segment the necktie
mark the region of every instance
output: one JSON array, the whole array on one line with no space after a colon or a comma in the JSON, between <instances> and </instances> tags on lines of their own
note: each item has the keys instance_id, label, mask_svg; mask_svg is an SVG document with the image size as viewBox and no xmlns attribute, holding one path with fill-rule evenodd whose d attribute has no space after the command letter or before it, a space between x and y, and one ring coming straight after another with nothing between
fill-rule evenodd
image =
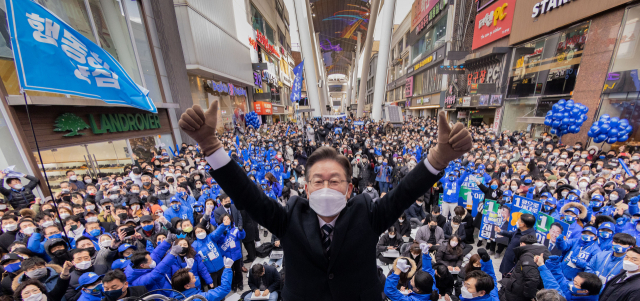
<instances>
[{"instance_id":1,"label":"necktie","mask_svg":"<svg viewBox=\"0 0 640 301\"><path fill-rule=\"evenodd\" d=\"M549 249L550 251L554 248L555 244L554 243L550 243L549 245Z\"/></svg>"},{"instance_id":2,"label":"necktie","mask_svg":"<svg viewBox=\"0 0 640 301\"><path fill-rule=\"evenodd\" d=\"M230 210L231 209L226 209L227 213L230 215L231 215Z\"/></svg>"},{"instance_id":3,"label":"necktie","mask_svg":"<svg viewBox=\"0 0 640 301\"><path fill-rule=\"evenodd\" d=\"M330 252L329 254L330 249L331 241L330 235L333 230L333 228L330 224L326 224L322 226L322 243L323 249L327 257L330 257Z\"/></svg>"}]
</instances>

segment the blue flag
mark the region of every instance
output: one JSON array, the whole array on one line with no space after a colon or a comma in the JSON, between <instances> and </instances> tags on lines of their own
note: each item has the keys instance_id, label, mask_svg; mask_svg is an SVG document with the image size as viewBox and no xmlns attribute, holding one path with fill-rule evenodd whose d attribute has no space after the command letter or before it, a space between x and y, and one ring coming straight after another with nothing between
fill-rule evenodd
<instances>
[{"instance_id":1,"label":"blue flag","mask_svg":"<svg viewBox=\"0 0 640 301\"><path fill-rule=\"evenodd\" d=\"M302 87L303 75L302 73L304 64L304 59L302 62L293 69L294 77L293 86L292 84L291 101L294 102L298 102L301 98L301 91Z\"/></svg>"},{"instance_id":2,"label":"blue flag","mask_svg":"<svg viewBox=\"0 0 640 301\"><path fill-rule=\"evenodd\" d=\"M156 113L157 109L148 95L150 91L135 83L119 63L106 51L75 30L54 14L39 4L29 0L5 0L13 52L19 81L22 89L75 95L102 100L107 103L125 105Z\"/></svg>"}]
</instances>

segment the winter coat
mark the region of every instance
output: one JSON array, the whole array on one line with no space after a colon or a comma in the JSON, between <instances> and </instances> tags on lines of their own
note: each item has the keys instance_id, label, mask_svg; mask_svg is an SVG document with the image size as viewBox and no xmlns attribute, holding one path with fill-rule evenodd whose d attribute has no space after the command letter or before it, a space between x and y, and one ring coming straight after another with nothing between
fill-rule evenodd
<instances>
[{"instance_id":1,"label":"winter coat","mask_svg":"<svg viewBox=\"0 0 640 301\"><path fill-rule=\"evenodd\" d=\"M365 194L369 195L370 198L375 201L377 199L380 197L377 190L373 189L369 190L369 187L365 188L362 193Z\"/></svg>"},{"instance_id":2,"label":"winter coat","mask_svg":"<svg viewBox=\"0 0 640 301\"><path fill-rule=\"evenodd\" d=\"M393 273L388 276L385 282L384 289L384 293L390 300L395 301L426 301L430 300L430 294L421 294L411 293L405 296L398 290L397 286L400 279L400 275ZM431 256L427 254L422 254L422 262L424 263L422 267L422 271L429 273L433 279L435 279L435 272L432 267L431 260ZM432 289L435 290L436 289L434 280Z\"/></svg>"},{"instance_id":3,"label":"winter coat","mask_svg":"<svg viewBox=\"0 0 640 301\"><path fill-rule=\"evenodd\" d=\"M124 272L127 278L127 282L132 286L144 286L149 291L157 289L171 289L170 278L171 266L175 263L176 257L169 253L165 254L172 245L165 241L158 246L150 256L157 264L155 268L151 269L134 268L130 265L126 267ZM167 296L172 295L166 291L159 291L158 293Z\"/></svg>"},{"instance_id":4,"label":"winter coat","mask_svg":"<svg viewBox=\"0 0 640 301\"><path fill-rule=\"evenodd\" d=\"M197 239L192 243L192 247L194 248L209 272L209 273L213 273L218 271L224 267L222 252L218 246L216 242L220 239L228 227L224 225L220 225L215 231L209 234L203 239Z\"/></svg>"},{"instance_id":5,"label":"winter coat","mask_svg":"<svg viewBox=\"0 0 640 301\"><path fill-rule=\"evenodd\" d=\"M415 218L421 221L426 218L427 215L422 206L421 206L414 202L410 207L405 210L405 213L406 217L409 221L413 218ZM426 219L425 222L427 222Z\"/></svg>"},{"instance_id":6,"label":"winter coat","mask_svg":"<svg viewBox=\"0 0 640 301\"><path fill-rule=\"evenodd\" d=\"M47 270L47 274L46 278L42 279L37 279L47 288L47 292L53 290L57 283L60 277L59 277L63 270L59 265L51 264L46 265ZM11 287L14 292L22 282L30 279L26 276L24 270L13 279Z\"/></svg>"},{"instance_id":7,"label":"winter coat","mask_svg":"<svg viewBox=\"0 0 640 301\"><path fill-rule=\"evenodd\" d=\"M402 224L398 221L394 222L393 226L396 230L396 234L400 236L401 237L405 236L410 237L411 235L411 226L409 221L405 220Z\"/></svg>"},{"instance_id":8,"label":"winter coat","mask_svg":"<svg viewBox=\"0 0 640 301\"><path fill-rule=\"evenodd\" d=\"M264 275L258 278L252 276L252 270L249 270L248 280L249 290L252 292L256 290L261 288L261 284L267 289L271 292L279 291L281 282L281 278L280 274L276 268L270 265L264 265Z\"/></svg>"},{"instance_id":9,"label":"winter coat","mask_svg":"<svg viewBox=\"0 0 640 301\"><path fill-rule=\"evenodd\" d=\"M393 168L391 166L387 165L379 165L374 168L374 172L376 173L376 178L374 179L378 182L383 182L390 183L392 179Z\"/></svg>"},{"instance_id":10,"label":"winter coat","mask_svg":"<svg viewBox=\"0 0 640 301\"><path fill-rule=\"evenodd\" d=\"M640 292L637 290L640 286L640 274L633 275L625 279L626 275L626 271L617 275L606 283L603 290L601 291L599 300L604 301L634 301L640 299Z\"/></svg>"},{"instance_id":11,"label":"winter coat","mask_svg":"<svg viewBox=\"0 0 640 301\"><path fill-rule=\"evenodd\" d=\"M29 175L24 175L30 182L26 185L24 185L22 189L16 190L10 187L5 189L5 181L0 181L0 193L2 193L14 210L19 210L24 208L28 208L35 200L35 196L32 190L39 184L39 179L33 176Z\"/></svg>"},{"instance_id":12,"label":"winter coat","mask_svg":"<svg viewBox=\"0 0 640 301\"><path fill-rule=\"evenodd\" d=\"M520 243L520 237L527 235L535 235L535 228L531 228L522 232L519 228L515 231L510 232L502 231L498 234L510 239L510 241L507 248L503 259L501 263L499 271L504 275L510 272L515 265L516 261L516 257L514 252L515 248L519 247Z\"/></svg>"},{"instance_id":13,"label":"winter coat","mask_svg":"<svg viewBox=\"0 0 640 301\"><path fill-rule=\"evenodd\" d=\"M458 198L459 190L461 185L464 181L465 172L461 177L457 178L453 181L450 181L447 176L440 178L440 183L442 183L443 189L443 202L450 203L458 203Z\"/></svg>"},{"instance_id":14,"label":"winter coat","mask_svg":"<svg viewBox=\"0 0 640 301\"><path fill-rule=\"evenodd\" d=\"M618 257L613 255L613 251L608 251L604 252L600 252L593 256L586 267L585 272L593 273L597 275L602 280L603 284L610 280L622 271L622 264L625 256Z\"/></svg>"},{"instance_id":15,"label":"winter coat","mask_svg":"<svg viewBox=\"0 0 640 301\"><path fill-rule=\"evenodd\" d=\"M388 233L384 233L380 238L378 243L376 247L377 248L376 255L379 256L381 252L386 252L389 246L396 247L398 251L403 242L402 238L396 233L395 237L394 238L390 238Z\"/></svg>"},{"instance_id":16,"label":"winter coat","mask_svg":"<svg viewBox=\"0 0 640 301\"><path fill-rule=\"evenodd\" d=\"M569 289L569 283L561 272L560 263L561 256L551 256L550 259L545 262L545 265L538 267L539 274L543 282L544 288L558 291L567 301L598 301L598 295L586 296L574 296ZM613 299L610 301L617 300L618 299Z\"/></svg>"},{"instance_id":17,"label":"winter coat","mask_svg":"<svg viewBox=\"0 0 640 301\"><path fill-rule=\"evenodd\" d=\"M453 229L452 224L451 222L447 222L444 226L443 229L445 240L448 240L455 234L459 239L461 241L465 241L466 237L466 232L463 226L459 225L457 231L454 233Z\"/></svg>"},{"instance_id":18,"label":"winter coat","mask_svg":"<svg viewBox=\"0 0 640 301\"><path fill-rule=\"evenodd\" d=\"M245 238L246 234L244 230L240 231L235 227L228 229L220 239L216 242L219 246L223 253L224 257L228 257L235 261L242 258L242 251L241 240Z\"/></svg>"},{"instance_id":19,"label":"winter coat","mask_svg":"<svg viewBox=\"0 0 640 301\"><path fill-rule=\"evenodd\" d=\"M442 264L447 266L456 267L461 267L464 255L463 254L462 246L459 246L459 253L456 253L455 249L451 250L450 251L448 243L441 246L437 249L436 256L436 264Z\"/></svg>"},{"instance_id":20,"label":"winter coat","mask_svg":"<svg viewBox=\"0 0 640 301\"><path fill-rule=\"evenodd\" d=\"M592 257L601 251L596 241L588 242L583 241L581 238L568 240L569 239L558 239L557 244L558 248L563 251L563 260L561 265L562 271L566 278L569 280L573 279L578 273L584 271Z\"/></svg>"},{"instance_id":21,"label":"winter coat","mask_svg":"<svg viewBox=\"0 0 640 301\"><path fill-rule=\"evenodd\" d=\"M220 301L228 295L231 290L231 284L233 276L233 271L229 268L225 268L225 269L221 277L221 285L217 287L206 292L202 292L198 286L189 289L181 292L182 293L173 292L172 298L178 300L182 300L190 297L196 295L204 297L208 301Z\"/></svg>"},{"instance_id":22,"label":"winter coat","mask_svg":"<svg viewBox=\"0 0 640 301\"><path fill-rule=\"evenodd\" d=\"M534 256L544 254L545 259L551 255L548 249L545 245L537 244L527 245L517 247L514 251L517 262L510 277L501 279L502 287L500 291L500 299L503 301L528 301L535 298L537 291L543 288L542 281L538 267L534 260Z\"/></svg>"},{"instance_id":23,"label":"winter coat","mask_svg":"<svg viewBox=\"0 0 640 301\"><path fill-rule=\"evenodd\" d=\"M431 235L431 232L429 228L429 225L425 225L421 227L420 227L417 232L415 238L415 240L419 243L428 243L429 239ZM434 233L436 242L434 245L442 245L442 244L444 240L444 231L438 226L437 225Z\"/></svg>"},{"instance_id":24,"label":"winter coat","mask_svg":"<svg viewBox=\"0 0 640 301\"><path fill-rule=\"evenodd\" d=\"M173 260L170 268L169 275L172 275L176 273L181 269L190 267L190 272L194 274L196 280L195 284L197 288L201 286L201 279L208 285L212 284L213 281L208 270L199 254L197 254L192 258L178 256Z\"/></svg>"},{"instance_id":25,"label":"winter coat","mask_svg":"<svg viewBox=\"0 0 640 301\"><path fill-rule=\"evenodd\" d=\"M192 224L194 224L193 209L191 206L184 203L180 205L180 207L177 212L169 206L164 212L164 217L169 221L177 217L181 219L188 219L190 220Z\"/></svg>"}]
</instances>

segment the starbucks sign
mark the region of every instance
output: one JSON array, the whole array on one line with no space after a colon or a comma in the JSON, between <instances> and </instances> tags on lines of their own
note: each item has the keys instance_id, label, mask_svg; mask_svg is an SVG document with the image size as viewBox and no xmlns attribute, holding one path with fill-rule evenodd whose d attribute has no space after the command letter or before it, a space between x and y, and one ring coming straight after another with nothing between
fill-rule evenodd
<instances>
[{"instance_id":1,"label":"starbucks sign","mask_svg":"<svg viewBox=\"0 0 640 301\"><path fill-rule=\"evenodd\" d=\"M92 133L98 135L102 134L157 129L161 128L161 126L158 114L144 113L137 113L133 114L129 113L107 114L86 114L89 122L88 125L83 118L73 113L63 113L55 120L54 129L55 132L70 132L64 135L64 137L82 136L86 134L82 132L87 129L91 129Z\"/></svg>"}]
</instances>

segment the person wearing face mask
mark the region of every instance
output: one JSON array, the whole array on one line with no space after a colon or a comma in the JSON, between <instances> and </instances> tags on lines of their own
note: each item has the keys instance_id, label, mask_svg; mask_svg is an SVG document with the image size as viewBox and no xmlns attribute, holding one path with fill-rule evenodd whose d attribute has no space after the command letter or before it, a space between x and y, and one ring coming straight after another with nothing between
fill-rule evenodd
<instances>
[{"instance_id":1,"label":"person wearing face mask","mask_svg":"<svg viewBox=\"0 0 640 301\"><path fill-rule=\"evenodd\" d=\"M495 226L494 229L496 233L496 236L499 235L510 239L503 259L500 266L500 272L504 275L510 272L516 263L516 256L515 249L520 246L520 238L526 235L535 235L535 231L534 227L537 219L531 214L526 213L521 215L519 219L516 222L516 231L509 232L503 231L501 227Z\"/></svg>"},{"instance_id":2,"label":"person wearing face mask","mask_svg":"<svg viewBox=\"0 0 640 301\"><path fill-rule=\"evenodd\" d=\"M363 190L362 194L366 194L374 201L379 199L379 195L377 190L375 190L373 186L374 184L370 182L371 183L367 183L367 185L365 189Z\"/></svg>"},{"instance_id":3,"label":"person wearing face mask","mask_svg":"<svg viewBox=\"0 0 640 301\"><path fill-rule=\"evenodd\" d=\"M624 183L629 187L629 192L625 195L624 200L627 202L631 199L640 195L640 193L638 189L638 179L634 177L630 177L626 178Z\"/></svg>"},{"instance_id":4,"label":"person wearing face mask","mask_svg":"<svg viewBox=\"0 0 640 301\"><path fill-rule=\"evenodd\" d=\"M222 278L221 277L224 270L223 253L222 251L216 242L220 240L230 225L231 222L229 218L226 224L224 223L220 225L211 233L207 234L206 226L202 223L198 224L195 229L196 239L192 244L193 248L203 261L204 264L210 274L213 281L214 287L220 286Z\"/></svg>"},{"instance_id":5,"label":"person wearing face mask","mask_svg":"<svg viewBox=\"0 0 640 301\"><path fill-rule=\"evenodd\" d=\"M160 289L171 289L171 284L168 279L171 275L171 267L175 262L178 255L183 252L183 248L179 245L171 246L176 238L175 234L170 234L165 241L159 243L157 248L151 253L143 250L134 252L130 258L131 264L125 268L124 271L128 284L134 286L143 286L149 291ZM117 298L117 292L107 293L107 300L112 300ZM158 293L168 297L172 294L167 291L158 291ZM105 287L107 291L114 287Z\"/></svg>"},{"instance_id":6,"label":"person wearing face mask","mask_svg":"<svg viewBox=\"0 0 640 301\"><path fill-rule=\"evenodd\" d=\"M221 223L229 225L221 238L216 241L222 251L223 256L233 260L233 280L231 285L231 289L236 291L238 290L243 291L242 274L242 253L241 240L246 237L245 231L240 227L236 227L233 223L231 215L225 213L221 219Z\"/></svg>"},{"instance_id":7,"label":"person wearing face mask","mask_svg":"<svg viewBox=\"0 0 640 301\"><path fill-rule=\"evenodd\" d=\"M392 180L393 171L393 167L390 165L388 165L388 160L385 158L381 160L379 157L378 163L374 169L376 176L375 180L377 181L380 188L380 193L387 193L389 190L389 186Z\"/></svg>"},{"instance_id":8,"label":"person wearing face mask","mask_svg":"<svg viewBox=\"0 0 640 301\"><path fill-rule=\"evenodd\" d=\"M18 219L15 215L5 214L0 220L2 224L2 233L0 236L0 247L6 254L9 249L9 246L16 241L16 235L19 231L18 226Z\"/></svg>"},{"instance_id":9,"label":"person wearing face mask","mask_svg":"<svg viewBox=\"0 0 640 301\"><path fill-rule=\"evenodd\" d=\"M515 249L516 259L516 264L510 276L502 280L502 287L499 292L500 300L530 300L535 298L538 288L542 287L542 280L537 266L534 261L534 257L542 255L544 258L548 258L551 254L546 246L537 243L537 238L533 235L525 235L520 240L520 246Z\"/></svg>"},{"instance_id":10,"label":"person wearing face mask","mask_svg":"<svg viewBox=\"0 0 640 301\"><path fill-rule=\"evenodd\" d=\"M568 301L580 300L589 301L594 301L598 300L603 284L596 274L584 272L578 273L575 278L567 280L563 274L560 267L562 259L562 256L550 256L547 261L541 254L534 257L534 260L537 265L543 284L546 289L551 289L557 291Z\"/></svg>"},{"instance_id":11,"label":"person wearing face mask","mask_svg":"<svg viewBox=\"0 0 640 301\"><path fill-rule=\"evenodd\" d=\"M462 240L457 235L452 235L449 240L443 243L443 245L437 248L436 257L436 263L446 266L450 272L454 271L459 272L461 268L462 262L465 255Z\"/></svg>"},{"instance_id":12,"label":"person wearing face mask","mask_svg":"<svg viewBox=\"0 0 640 301\"><path fill-rule=\"evenodd\" d=\"M448 174L448 176L440 179L440 183L442 183L443 194L442 211L443 216L448 219L450 215L454 216L454 210L458 203L458 197L461 185L466 177L470 174L466 171L458 178L455 173L452 172Z\"/></svg>"},{"instance_id":13,"label":"person wearing face mask","mask_svg":"<svg viewBox=\"0 0 640 301\"><path fill-rule=\"evenodd\" d=\"M50 290L38 280L34 279L30 279L26 280L16 287L13 297L14 300L23 301L38 301L57 300L61 300L69 286L70 278L70 270L73 266L70 262L66 262L62 268L56 285Z\"/></svg>"},{"instance_id":14,"label":"person wearing face mask","mask_svg":"<svg viewBox=\"0 0 640 301\"><path fill-rule=\"evenodd\" d=\"M45 286L48 292L52 291L56 286L62 271L62 267L54 264L48 264L42 259L38 257L32 257L23 261L21 267L22 272L15 277L12 284L12 289L15 290L23 282L29 279L38 280Z\"/></svg>"},{"instance_id":15,"label":"person wearing face mask","mask_svg":"<svg viewBox=\"0 0 640 301\"><path fill-rule=\"evenodd\" d=\"M395 259L394 257L385 257L383 252L392 251L400 251L400 247L403 243L402 237L398 235L396 228L392 226L389 228L387 233L382 235L378 242L376 246L378 260L387 265L393 263Z\"/></svg>"},{"instance_id":16,"label":"person wearing face mask","mask_svg":"<svg viewBox=\"0 0 640 301\"><path fill-rule=\"evenodd\" d=\"M618 274L623 270L623 261L628 249L636 246L636 239L630 235L625 233L616 233L613 237L613 241L610 250L604 251L597 254L591 259L585 271L587 272L596 274L600 279L602 283L606 283Z\"/></svg>"},{"instance_id":17,"label":"person wearing face mask","mask_svg":"<svg viewBox=\"0 0 640 301\"><path fill-rule=\"evenodd\" d=\"M172 275L178 272L178 270L185 268L189 268L192 273L196 276L196 287L201 287L202 283L203 283L212 288L214 287L213 281L207 268L204 264L201 257L190 244L190 239L184 238L177 238L173 244L174 246L178 245L182 247L182 251L172 263L168 274ZM185 227L183 224L183 231Z\"/></svg>"},{"instance_id":18,"label":"person wearing face mask","mask_svg":"<svg viewBox=\"0 0 640 301\"><path fill-rule=\"evenodd\" d=\"M147 240L146 246L150 243L154 247L156 245L152 238L160 234L167 236L168 232L165 227L160 221L166 221L166 219L159 219L154 221L152 215L143 215L140 219L140 227L135 231L140 234L143 239Z\"/></svg>"},{"instance_id":19,"label":"person wearing face mask","mask_svg":"<svg viewBox=\"0 0 640 301\"><path fill-rule=\"evenodd\" d=\"M393 226L396 230L397 231L397 235L407 242L412 241L413 241L413 238L411 238L411 223L408 221L405 213L403 213L399 218L398 220L394 222Z\"/></svg>"},{"instance_id":20,"label":"person wearing face mask","mask_svg":"<svg viewBox=\"0 0 640 301\"><path fill-rule=\"evenodd\" d=\"M431 263L432 258L429 254L429 247L425 244L421 244L419 248L422 250L421 262L424 263L419 271L415 266L415 262L409 258L398 258L394 264L390 274L385 281L384 294L387 298L393 301L435 301L439 299L439 295L437 289L435 280L436 274ZM401 282L404 278L409 281ZM407 286L401 285L408 282ZM409 287L413 288L410 291Z\"/></svg>"},{"instance_id":21,"label":"person wearing face mask","mask_svg":"<svg viewBox=\"0 0 640 301\"><path fill-rule=\"evenodd\" d=\"M186 205L182 205L181 199L178 198L178 195L171 198L169 206L164 213L164 218L170 222L173 218L188 219L193 223L194 220L193 215L193 209Z\"/></svg>"},{"instance_id":22,"label":"person wearing face mask","mask_svg":"<svg viewBox=\"0 0 640 301\"><path fill-rule=\"evenodd\" d=\"M460 300L464 301L468 300L481 301L498 301L500 300L498 292L497 283L492 261L486 250L481 248L482 249L478 249L478 254L481 259L480 263L481 265L480 270L473 269L473 270L466 272L460 290Z\"/></svg>"},{"instance_id":23,"label":"person wearing face mask","mask_svg":"<svg viewBox=\"0 0 640 301\"><path fill-rule=\"evenodd\" d=\"M34 202L36 197L32 190L39 184L39 179L33 176L27 175L22 176L30 181L28 184L23 186L20 179L13 175L5 179L5 174L0 171L0 191L9 202L10 205L16 210L27 208ZM8 189L3 185L6 183L9 187Z\"/></svg>"},{"instance_id":24,"label":"person wearing face mask","mask_svg":"<svg viewBox=\"0 0 640 301\"><path fill-rule=\"evenodd\" d=\"M640 247L632 247L628 249L623 261L623 271L611 279L604 288L600 294L600 301L606 301L623 300L625 301L637 299L637 290L640 285Z\"/></svg>"},{"instance_id":25,"label":"person wearing face mask","mask_svg":"<svg viewBox=\"0 0 640 301\"><path fill-rule=\"evenodd\" d=\"M560 235L556 240L558 248L563 251L564 256L561 265L562 271L566 278L569 280L573 279L578 273L584 271L592 257L601 251L597 242L597 235L598 231L593 226L588 226L583 229L580 238L568 240L564 235Z\"/></svg>"}]
</instances>

